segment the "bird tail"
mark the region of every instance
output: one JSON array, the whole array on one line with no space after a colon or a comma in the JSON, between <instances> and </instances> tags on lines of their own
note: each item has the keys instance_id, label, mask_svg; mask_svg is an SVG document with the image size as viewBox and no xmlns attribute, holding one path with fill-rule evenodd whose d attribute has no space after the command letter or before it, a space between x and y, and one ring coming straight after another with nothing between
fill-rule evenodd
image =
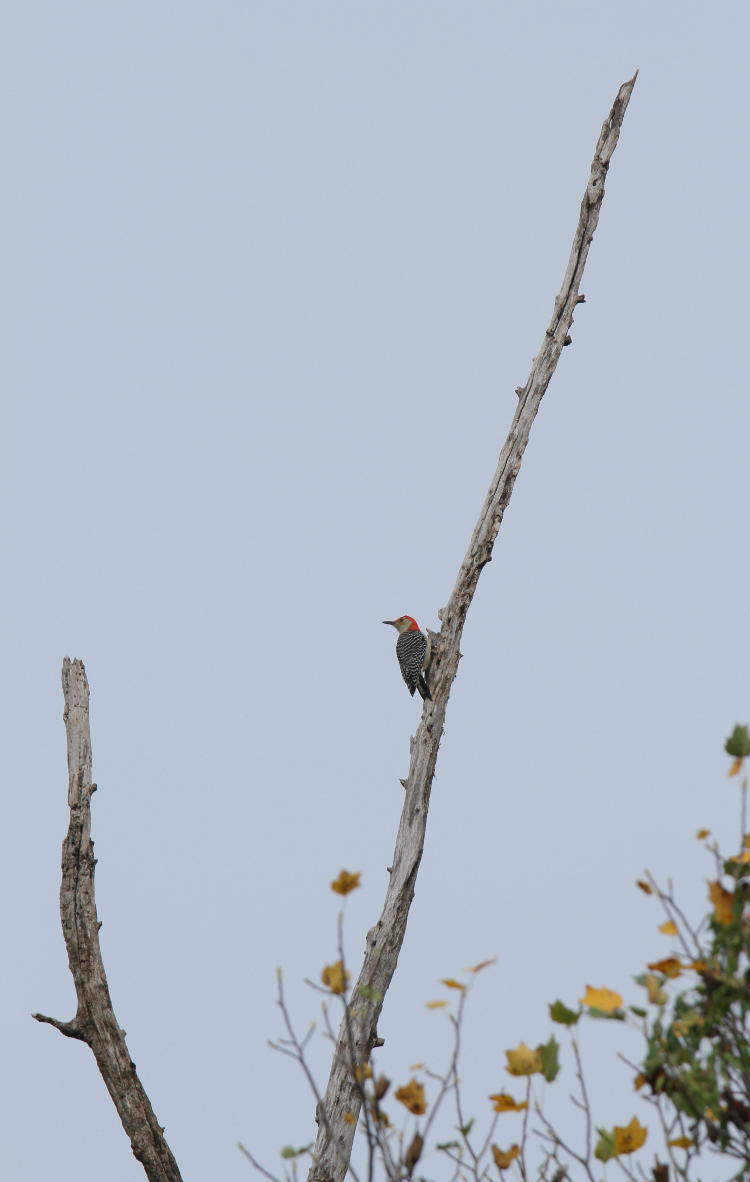
<instances>
[{"instance_id":1,"label":"bird tail","mask_svg":"<svg viewBox=\"0 0 750 1182\"><path fill-rule=\"evenodd\" d=\"M432 700L432 697L424 675L420 673L419 679L417 684L417 688L423 700Z\"/></svg>"}]
</instances>

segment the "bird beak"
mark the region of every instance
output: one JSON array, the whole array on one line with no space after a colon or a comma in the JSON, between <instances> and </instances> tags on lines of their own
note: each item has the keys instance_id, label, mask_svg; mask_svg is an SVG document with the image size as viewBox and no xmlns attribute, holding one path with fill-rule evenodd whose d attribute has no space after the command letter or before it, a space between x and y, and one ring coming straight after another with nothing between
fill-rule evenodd
<instances>
[{"instance_id":1,"label":"bird beak","mask_svg":"<svg viewBox=\"0 0 750 1182\"><path fill-rule=\"evenodd\" d=\"M381 623L396 626L396 621L392 620L385 620Z\"/></svg>"}]
</instances>

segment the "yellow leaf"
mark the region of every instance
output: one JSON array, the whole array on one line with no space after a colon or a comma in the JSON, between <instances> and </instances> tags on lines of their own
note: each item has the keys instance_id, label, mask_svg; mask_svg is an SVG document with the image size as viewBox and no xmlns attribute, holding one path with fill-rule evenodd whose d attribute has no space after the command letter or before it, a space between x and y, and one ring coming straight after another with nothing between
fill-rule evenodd
<instances>
[{"instance_id":1,"label":"yellow leaf","mask_svg":"<svg viewBox=\"0 0 750 1182\"><path fill-rule=\"evenodd\" d=\"M681 1137L666 1141L668 1146L673 1147L686 1149L695 1145L695 1143L690 1137Z\"/></svg>"},{"instance_id":2,"label":"yellow leaf","mask_svg":"<svg viewBox=\"0 0 750 1182\"><path fill-rule=\"evenodd\" d=\"M396 1100L404 1104L411 1113L415 1115L423 1115L426 1111L427 1107L423 1085L414 1079L407 1084L397 1089L394 1094Z\"/></svg>"},{"instance_id":3,"label":"yellow leaf","mask_svg":"<svg viewBox=\"0 0 750 1182\"><path fill-rule=\"evenodd\" d=\"M745 834L743 838L743 848L750 848L750 834Z\"/></svg>"},{"instance_id":4,"label":"yellow leaf","mask_svg":"<svg viewBox=\"0 0 750 1182\"><path fill-rule=\"evenodd\" d=\"M444 1000L438 1000L436 1001L430 1001L426 1003L426 1007L432 1009L437 1009L445 1007L448 1003Z\"/></svg>"},{"instance_id":5,"label":"yellow leaf","mask_svg":"<svg viewBox=\"0 0 750 1182\"><path fill-rule=\"evenodd\" d=\"M696 840L703 840L709 836L710 836L710 830L702 828L697 831L696 836Z\"/></svg>"},{"instance_id":6,"label":"yellow leaf","mask_svg":"<svg viewBox=\"0 0 750 1182\"><path fill-rule=\"evenodd\" d=\"M416 1071L424 1069L424 1062L418 1062L410 1065L409 1070Z\"/></svg>"},{"instance_id":7,"label":"yellow leaf","mask_svg":"<svg viewBox=\"0 0 750 1182\"><path fill-rule=\"evenodd\" d=\"M354 1114L349 1111L344 1113L343 1118L347 1124L354 1124L356 1120Z\"/></svg>"},{"instance_id":8,"label":"yellow leaf","mask_svg":"<svg viewBox=\"0 0 750 1182\"><path fill-rule=\"evenodd\" d=\"M644 985L647 990L649 1004L661 1006L666 1004L668 1000L668 996L665 990L661 986L661 978L655 974L646 974L644 977Z\"/></svg>"},{"instance_id":9,"label":"yellow leaf","mask_svg":"<svg viewBox=\"0 0 750 1182\"><path fill-rule=\"evenodd\" d=\"M677 957L668 957L657 961L648 963L647 967L657 973L660 973L670 978L675 978L681 975L684 966L681 963Z\"/></svg>"},{"instance_id":10,"label":"yellow leaf","mask_svg":"<svg viewBox=\"0 0 750 1182\"><path fill-rule=\"evenodd\" d=\"M490 966L494 965L497 961L497 956L480 962L472 967L466 969L466 971L475 974Z\"/></svg>"},{"instance_id":11,"label":"yellow leaf","mask_svg":"<svg viewBox=\"0 0 750 1182\"><path fill-rule=\"evenodd\" d=\"M359 1082L372 1077L372 1069L369 1063L355 1065L354 1073L355 1079Z\"/></svg>"},{"instance_id":12,"label":"yellow leaf","mask_svg":"<svg viewBox=\"0 0 750 1182\"><path fill-rule=\"evenodd\" d=\"M743 757L738 757L733 760L727 776L732 777L738 775L742 768L744 762Z\"/></svg>"},{"instance_id":13,"label":"yellow leaf","mask_svg":"<svg viewBox=\"0 0 750 1182\"><path fill-rule=\"evenodd\" d=\"M505 1112L511 1112L524 1111L527 1107L527 1102L518 1102L510 1095L503 1092L491 1095L489 1098L493 1103L493 1111L500 1113Z\"/></svg>"},{"instance_id":14,"label":"yellow leaf","mask_svg":"<svg viewBox=\"0 0 750 1182\"><path fill-rule=\"evenodd\" d=\"M649 895L653 893L652 887L646 882L642 880L637 880L636 884L645 894Z\"/></svg>"},{"instance_id":15,"label":"yellow leaf","mask_svg":"<svg viewBox=\"0 0 750 1182\"><path fill-rule=\"evenodd\" d=\"M441 979L440 983L441 983L450 988L459 990L463 991L466 987L465 985L452 978L445 979Z\"/></svg>"},{"instance_id":16,"label":"yellow leaf","mask_svg":"<svg viewBox=\"0 0 750 1182\"><path fill-rule=\"evenodd\" d=\"M582 1005L599 1010L606 1013L611 1013L621 1008L623 1004L623 999L618 993L605 987L597 989L587 984L585 995L579 1000Z\"/></svg>"},{"instance_id":17,"label":"yellow leaf","mask_svg":"<svg viewBox=\"0 0 750 1182\"><path fill-rule=\"evenodd\" d=\"M542 1072L542 1060L538 1051L530 1049L525 1043L521 1042L517 1048L505 1051L507 1062L506 1070L513 1076L525 1076Z\"/></svg>"},{"instance_id":18,"label":"yellow leaf","mask_svg":"<svg viewBox=\"0 0 750 1182\"><path fill-rule=\"evenodd\" d=\"M332 891L344 896L360 886L361 872L351 873L342 869L337 878L330 883Z\"/></svg>"},{"instance_id":19,"label":"yellow leaf","mask_svg":"<svg viewBox=\"0 0 750 1182\"><path fill-rule=\"evenodd\" d=\"M500 1150L498 1146L493 1143L491 1149L494 1161L499 1170L504 1170L508 1168L514 1159L518 1157L520 1153L520 1147L516 1144L512 1145L510 1149L506 1151Z\"/></svg>"},{"instance_id":20,"label":"yellow leaf","mask_svg":"<svg viewBox=\"0 0 750 1182\"><path fill-rule=\"evenodd\" d=\"M638 1091L642 1088L647 1081L647 1077L643 1073L638 1073L634 1079L634 1090Z\"/></svg>"},{"instance_id":21,"label":"yellow leaf","mask_svg":"<svg viewBox=\"0 0 750 1182\"><path fill-rule=\"evenodd\" d=\"M669 920L660 925L658 929L661 933L669 935L675 935L679 932L677 926L673 921Z\"/></svg>"},{"instance_id":22,"label":"yellow leaf","mask_svg":"<svg viewBox=\"0 0 750 1182\"><path fill-rule=\"evenodd\" d=\"M648 1133L647 1129L640 1125L635 1115L628 1125L623 1127L614 1126L614 1156L633 1153L645 1143Z\"/></svg>"},{"instance_id":23,"label":"yellow leaf","mask_svg":"<svg viewBox=\"0 0 750 1182\"><path fill-rule=\"evenodd\" d=\"M743 852L736 856L735 856L730 860L734 862L746 864L746 863L750 862L750 849L744 849Z\"/></svg>"},{"instance_id":24,"label":"yellow leaf","mask_svg":"<svg viewBox=\"0 0 750 1182\"><path fill-rule=\"evenodd\" d=\"M688 964L686 967L698 972L703 972L707 971L708 967L707 962L701 960L697 960Z\"/></svg>"},{"instance_id":25,"label":"yellow leaf","mask_svg":"<svg viewBox=\"0 0 750 1182\"><path fill-rule=\"evenodd\" d=\"M350 979L349 973L345 971L342 961L338 961L333 964L324 966L321 975L321 981L333 993L339 995L343 994L346 990Z\"/></svg>"},{"instance_id":26,"label":"yellow leaf","mask_svg":"<svg viewBox=\"0 0 750 1182\"><path fill-rule=\"evenodd\" d=\"M708 897L714 907L714 919L719 925L730 926L733 922L732 906L734 897L733 893L725 889L719 882L708 882Z\"/></svg>"}]
</instances>

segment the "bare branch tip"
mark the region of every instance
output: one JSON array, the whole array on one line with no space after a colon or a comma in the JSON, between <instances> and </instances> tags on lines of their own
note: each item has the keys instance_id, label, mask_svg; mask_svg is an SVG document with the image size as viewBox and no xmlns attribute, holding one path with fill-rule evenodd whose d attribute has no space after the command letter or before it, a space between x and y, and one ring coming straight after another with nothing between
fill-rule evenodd
<instances>
[{"instance_id":1,"label":"bare branch tip","mask_svg":"<svg viewBox=\"0 0 750 1182\"><path fill-rule=\"evenodd\" d=\"M85 678L85 666L83 661L78 658L71 658L66 655L63 659L62 670L63 675L70 673L71 669L81 673Z\"/></svg>"},{"instance_id":2,"label":"bare branch tip","mask_svg":"<svg viewBox=\"0 0 750 1182\"><path fill-rule=\"evenodd\" d=\"M67 1022L39 1013L33 1013L32 1017L40 1023L49 1024L56 1028L59 1032L65 1036L86 1042L88 1041L83 1033L74 1021Z\"/></svg>"}]
</instances>

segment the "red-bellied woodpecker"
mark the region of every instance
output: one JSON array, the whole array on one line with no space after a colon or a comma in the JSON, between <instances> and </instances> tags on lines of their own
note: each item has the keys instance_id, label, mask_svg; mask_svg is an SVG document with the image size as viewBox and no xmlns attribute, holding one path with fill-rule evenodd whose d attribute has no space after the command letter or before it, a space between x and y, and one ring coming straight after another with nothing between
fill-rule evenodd
<instances>
[{"instance_id":1,"label":"red-bellied woodpecker","mask_svg":"<svg viewBox=\"0 0 750 1182\"><path fill-rule=\"evenodd\" d=\"M395 627L399 634L396 646L396 653L403 678L412 696L417 689L423 700L431 700L431 695L424 674L429 664L431 653L431 643L428 635L420 630L419 626L413 617L406 615L393 620L382 622Z\"/></svg>"}]
</instances>

